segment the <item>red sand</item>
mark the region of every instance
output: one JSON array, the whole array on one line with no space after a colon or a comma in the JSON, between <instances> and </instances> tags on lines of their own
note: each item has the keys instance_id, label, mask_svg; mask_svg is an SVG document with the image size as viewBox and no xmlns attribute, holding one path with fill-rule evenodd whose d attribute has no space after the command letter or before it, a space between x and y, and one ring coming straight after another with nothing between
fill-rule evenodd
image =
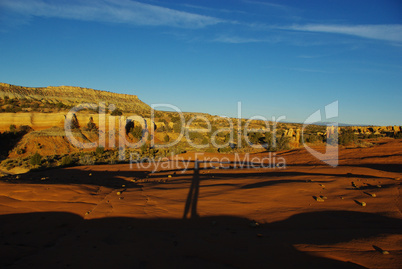
<instances>
[{"instance_id":1,"label":"red sand","mask_svg":"<svg viewBox=\"0 0 402 269\"><path fill-rule=\"evenodd\" d=\"M199 174L199 189L194 182L192 202L187 196L194 177L194 162L183 174L181 168L187 163L177 165L175 160L182 158L194 160L195 153L184 154L164 164L165 168L151 174L152 167L143 170L126 164L73 167L27 173L17 178L3 178L0 182L0 266L7 268L158 268L316 268L399 268L402 263L402 220L400 194L400 182L402 167L402 140L377 140L378 145L371 148L340 149L340 166L334 168L321 163L303 149L277 153L276 158L282 157L286 160L287 168L237 168L234 163L221 165L231 169L200 169ZM234 155L205 154L197 156L200 161L218 157L235 161ZM193 209L193 218L182 219L186 202L189 206L189 217ZM249 155L257 158L268 157L269 152ZM318 202L313 197L326 196L323 202ZM201 168L210 165L202 163Z\"/></svg>"}]
</instances>

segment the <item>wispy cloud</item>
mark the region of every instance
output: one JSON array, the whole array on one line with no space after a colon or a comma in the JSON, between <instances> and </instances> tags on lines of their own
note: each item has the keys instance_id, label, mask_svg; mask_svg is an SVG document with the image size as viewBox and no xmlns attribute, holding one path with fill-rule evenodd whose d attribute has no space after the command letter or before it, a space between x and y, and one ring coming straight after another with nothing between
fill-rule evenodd
<instances>
[{"instance_id":1,"label":"wispy cloud","mask_svg":"<svg viewBox=\"0 0 402 269\"><path fill-rule=\"evenodd\" d=\"M284 5L267 2L263 2L250 0L243 0L244 3L253 4L261 5L264 6L273 8L282 9L288 9L288 7Z\"/></svg>"},{"instance_id":2,"label":"wispy cloud","mask_svg":"<svg viewBox=\"0 0 402 269\"><path fill-rule=\"evenodd\" d=\"M337 34L341 34L355 36L365 38L396 42L402 42L402 25L398 24L382 25L337 25L315 24L307 24L305 25L296 25L281 27L276 27L279 29L299 31L312 32L328 33Z\"/></svg>"},{"instance_id":3,"label":"wispy cloud","mask_svg":"<svg viewBox=\"0 0 402 269\"><path fill-rule=\"evenodd\" d=\"M200 28L220 23L224 21L217 18L172 9L128 0L71 0L67 1L59 0L48 1L42 0L0 0L0 7L9 10L28 16L50 17L90 21L96 21L131 24L136 25L165 26L188 28Z\"/></svg>"},{"instance_id":4,"label":"wispy cloud","mask_svg":"<svg viewBox=\"0 0 402 269\"><path fill-rule=\"evenodd\" d=\"M218 12L225 13L234 13L247 14L247 12L238 10L222 9L218 9L201 6L197 5L187 4L182 4L183 7L208 11Z\"/></svg>"},{"instance_id":5,"label":"wispy cloud","mask_svg":"<svg viewBox=\"0 0 402 269\"><path fill-rule=\"evenodd\" d=\"M263 42L263 40L254 38L247 38L243 37L235 36L222 35L212 40L213 42L224 43L240 44L243 43L252 43Z\"/></svg>"},{"instance_id":6,"label":"wispy cloud","mask_svg":"<svg viewBox=\"0 0 402 269\"><path fill-rule=\"evenodd\" d=\"M237 35L230 35L222 34L224 35L220 35L212 40L212 42L225 43L237 44L248 43L272 43L272 44L281 42L283 41L281 37L277 35L272 35L268 37L266 35L265 37L260 35L260 36L255 38L253 37L245 37Z\"/></svg>"}]
</instances>

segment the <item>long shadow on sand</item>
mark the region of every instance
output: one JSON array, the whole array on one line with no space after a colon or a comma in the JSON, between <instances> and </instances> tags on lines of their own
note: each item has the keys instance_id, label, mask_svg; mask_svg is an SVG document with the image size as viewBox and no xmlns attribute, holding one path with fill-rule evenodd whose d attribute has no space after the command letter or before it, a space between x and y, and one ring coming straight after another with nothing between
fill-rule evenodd
<instances>
[{"instance_id":1,"label":"long shadow on sand","mask_svg":"<svg viewBox=\"0 0 402 269\"><path fill-rule=\"evenodd\" d=\"M14 176L4 177L0 180L7 180L13 183L36 184L80 184L102 186L112 188L121 188L124 184L126 188L138 188L142 186L137 183L126 180L123 178L146 178L150 173L146 171L99 171L83 170L81 167L76 169L72 168L67 169L59 168L38 171L34 171L21 175L16 180Z\"/></svg>"},{"instance_id":2,"label":"long shadow on sand","mask_svg":"<svg viewBox=\"0 0 402 269\"><path fill-rule=\"evenodd\" d=\"M8 180L13 183L42 184L83 184L108 187L111 188L120 188L124 185L127 188L140 188L142 183L128 181L129 178L144 179L151 181L155 179L167 178L167 174L174 175L169 180L169 184L181 183L181 180L189 180L192 175L188 173L181 174L182 168L158 171L154 173L148 171L128 170L122 171L114 170L112 165L110 171L92 171L89 166L84 171L82 167L76 168L72 167L67 169L54 169L30 172L24 175L20 175L18 180L12 177L5 177L0 180ZM357 174L353 173L334 173L292 171L274 168L263 171L254 172L252 168L255 167L255 164L243 164L245 169L240 173L232 173L233 167L217 170L203 167L200 164L198 173L198 179L194 184L193 192L197 191L196 187L200 180L204 181L212 179L223 179L227 178L233 180L239 178L243 179L248 177L275 178L275 180L271 180L248 184L241 188L253 188L290 183L305 182L301 179L293 179L290 177L305 177L308 182L309 177L314 178L322 176L349 178L365 178L369 179L384 178L370 175ZM186 170L191 173L195 171L194 164ZM325 183L331 181L325 180L322 181L314 179L314 183ZM196 205L196 198L189 194L190 202L194 200ZM385 165L377 168L386 169L390 166ZM228 165L237 165L232 162ZM393 166L392 170L398 169ZM189 163L194 163L194 161L189 161ZM373 168L371 165L367 167Z\"/></svg>"},{"instance_id":3,"label":"long shadow on sand","mask_svg":"<svg viewBox=\"0 0 402 269\"><path fill-rule=\"evenodd\" d=\"M251 227L249 219L227 216L205 217L184 220L173 219L108 218L85 220L79 216L70 213L54 212L0 215L0 267L7 268L185 268L362 268L352 261L346 262L311 255L297 250L293 244L303 244L326 245L387 234L401 234L402 220L368 213L348 211L326 211L298 214L282 221ZM377 252L373 249L373 256Z\"/></svg>"},{"instance_id":4,"label":"long shadow on sand","mask_svg":"<svg viewBox=\"0 0 402 269\"><path fill-rule=\"evenodd\" d=\"M382 164L375 163L371 164L361 164L357 165L360 167L364 167L373 169L378 170L389 172L402 173L402 163L400 164ZM350 166L348 165L342 165L345 166ZM356 166L354 165L349 165L352 166Z\"/></svg>"},{"instance_id":5,"label":"long shadow on sand","mask_svg":"<svg viewBox=\"0 0 402 269\"><path fill-rule=\"evenodd\" d=\"M254 221L243 218L228 216L198 217L197 212L197 204L199 188L199 170L196 164L184 211L183 219L144 219L121 217L113 217L97 219L85 219L75 214L59 212L48 212L4 215L0 216L0 267L9 268L363 268L352 261L344 261L314 256L296 249L294 244L328 245L387 234L402 234L402 220L374 214L350 211L326 211L296 214L285 220L276 222L257 225ZM191 208L191 219L186 218ZM373 253L377 251L374 247Z\"/></svg>"}]
</instances>

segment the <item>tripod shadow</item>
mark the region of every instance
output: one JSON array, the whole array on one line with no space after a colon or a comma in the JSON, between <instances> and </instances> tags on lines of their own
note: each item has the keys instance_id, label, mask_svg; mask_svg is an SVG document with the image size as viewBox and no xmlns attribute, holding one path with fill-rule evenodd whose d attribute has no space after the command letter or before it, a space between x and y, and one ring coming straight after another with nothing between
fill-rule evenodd
<instances>
[{"instance_id":1,"label":"tripod shadow","mask_svg":"<svg viewBox=\"0 0 402 269\"><path fill-rule=\"evenodd\" d=\"M197 206L199 191L199 180L200 182L199 173L199 161L196 160L195 163L194 169L194 173L192 181L187 198L184 211L183 218L184 219L186 219L189 213L191 207L191 211L190 218L193 219L199 217L197 213Z\"/></svg>"}]
</instances>

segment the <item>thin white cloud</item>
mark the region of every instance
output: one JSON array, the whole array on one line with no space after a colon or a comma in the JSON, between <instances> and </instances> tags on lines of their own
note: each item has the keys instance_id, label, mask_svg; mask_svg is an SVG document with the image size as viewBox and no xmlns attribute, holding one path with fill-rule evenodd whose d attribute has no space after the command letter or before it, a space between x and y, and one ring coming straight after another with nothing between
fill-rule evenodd
<instances>
[{"instance_id":1,"label":"thin white cloud","mask_svg":"<svg viewBox=\"0 0 402 269\"><path fill-rule=\"evenodd\" d=\"M398 24L382 25L336 25L314 24L307 24L305 25L295 25L283 27L276 27L279 29L299 31L312 32L328 33L337 34L341 34L355 36L365 38L396 42L402 42L402 25Z\"/></svg>"},{"instance_id":2,"label":"thin white cloud","mask_svg":"<svg viewBox=\"0 0 402 269\"><path fill-rule=\"evenodd\" d=\"M213 42L224 43L238 44L245 43L252 43L263 42L263 40L259 39L251 38L247 38L236 36L231 36L223 35L225 36L220 36L214 39Z\"/></svg>"},{"instance_id":3,"label":"thin white cloud","mask_svg":"<svg viewBox=\"0 0 402 269\"><path fill-rule=\"evenodd\" d=\"M244 37L236 35L219 35L219 36L212 40L211 39L212 42L225 43L237 44L248 43L271 43L271 44L283 42L283 40L281 36L275 35L259 37L256 38L252 37Z\"/></svg>"},{"instance_id":4,"label":"thin white cloud","mask_svg":"<svg viewBox=\"0 0 402 269\"><path fill-rule=\"evenodd\" d=\"M266 6L271 8L284 9L288 9L288 7L284 5L271 3L269 2L264 2L248 0L243 0L244 3L260 5Z\"/></svg>"},{"instance_id":5,"label":"thin white cloud","mask_svg":"<svg viewBox=\"0 0 402 269\"><path fill-rule=\"evenodd\" d=\"M181 6L189 8L204 10L209 11L215 12L228 13L234 13L247 14L247 12L243 11L236 10L222 9L218 9L201 6L197 5L187 4L182 4Z\"/></svg>"},{"instance_id":6,"label":"thin white cloud","mask_svg":"<svg viewBox=\"0 0 402 269\"><path fill-rule=\"evenodd\" d=\"M136 25L167 26L189 28L201 28L210 25L221 23L223 20L216 18L172 9L128 0L71 0L67 1L63 0L50 1L42 0L0 0L0 7L9 10L28 16L50 17L90 21L96 21L131 24Z\"/></svg>"}]
</instances>

